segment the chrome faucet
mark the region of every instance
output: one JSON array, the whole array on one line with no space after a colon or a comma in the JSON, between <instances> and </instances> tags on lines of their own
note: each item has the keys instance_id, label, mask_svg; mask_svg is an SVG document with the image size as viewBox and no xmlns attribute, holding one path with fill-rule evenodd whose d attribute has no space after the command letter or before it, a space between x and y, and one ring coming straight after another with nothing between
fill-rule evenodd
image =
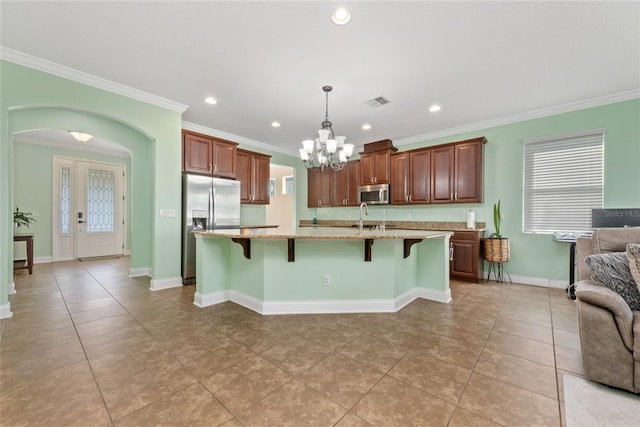
<instances>
[{"instance_id":1,"label":"chrome faucet","mask_svg":"<svg viewBox=\"0 0 640 427\"><path fill-rule=\"evenodd\" d=\"M363 207L366 215L368 216L368 207L366 203L364 202L363 201L360 205L360 212L359 227L359 231L362 231L363 229Z\"/></svg>"}]
</instances>

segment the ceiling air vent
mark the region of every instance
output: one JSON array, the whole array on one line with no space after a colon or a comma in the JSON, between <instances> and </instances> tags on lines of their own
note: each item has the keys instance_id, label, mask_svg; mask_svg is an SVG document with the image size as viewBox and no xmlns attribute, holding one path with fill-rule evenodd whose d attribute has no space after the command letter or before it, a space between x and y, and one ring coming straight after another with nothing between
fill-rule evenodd
<instances>
[{"instance_id":1,"label":"ceiling air vent","mask_svg":"<svg viewBox=\"0 0 640 427\"><path fill-rule=\"evenodd\" d=\"M369 106L373 108L377 108L384 105L389 103L390 101L383 96L379 96L377 97L367 101L366 102Z\"/></svg>"}]
</instances>

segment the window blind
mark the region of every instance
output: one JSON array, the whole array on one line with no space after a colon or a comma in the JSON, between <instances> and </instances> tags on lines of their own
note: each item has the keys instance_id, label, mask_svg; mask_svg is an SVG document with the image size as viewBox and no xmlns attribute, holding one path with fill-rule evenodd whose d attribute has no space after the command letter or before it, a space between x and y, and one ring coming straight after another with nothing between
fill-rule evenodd
<instances>
[{"instance_id":1,"label":"window blind","mask_svg":"<svg viewBox=\"0 0 640 427\"><path fill-rule=\"evenodd\" d=\"M524 209L523 228L525 233L585 232L591 230L591 209L602 208L603 192L604 128L583 133L557 137L524 140Z\"/></svg>"}]
</instances>

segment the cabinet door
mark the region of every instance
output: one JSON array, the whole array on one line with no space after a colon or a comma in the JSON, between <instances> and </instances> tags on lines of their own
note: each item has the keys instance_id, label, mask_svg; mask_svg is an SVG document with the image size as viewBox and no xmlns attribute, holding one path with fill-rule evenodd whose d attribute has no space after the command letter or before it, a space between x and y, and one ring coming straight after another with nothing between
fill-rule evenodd
<instances>
[{"instance_id":1,"label":"cabinet door","mask_svg":"<svg viewBox=\"0 0 640 427\"><path fill-rule=\"evenodd\" d=\"M332 204L332 197L333 175L333 170L328 168L320 172L321 187L320 198L320 207L330 207Z\"/></svg>"},{"instance_id":2,"label":"cabinet door","mask_svg":"<svg viewBox=\"0 0 640 427\"><path fill-rule=\"evenodd\" d=\"M370 185L374 183L375 169L375 158L374 153L370 153L366 154L361 154L360 159L360 173L361 177L360 181L361 185Z\"/></svg>"},{"instance_id":3,"label":"cabinet door","mask_svg":"<svg viewBox=\"0 0 640 427\"><path fill-rule=\"evenodd\" d=\"M213 175L228 178L236 178L236 145L224 142L213 140L213 156L212 160L213 170Z\"/></svg>"},{"instance_id":4,"label":"cabinet door","mask_svg":"<svg viewBox=\"0 0 640 427\"><path fill-rule=\"evenodd\" d=\"M183 170L186 172L190 172L210 174L212 170L212 139L189 134L183 134Z\"/></svg>"},{"instance_id":5,"label":"cabinet door","mask_svg":"<svg viewBox=\"0 0 640 427\"><path fill-rule=\"evenodd\" d=\"M450 240L450 245L453 250L453 260L450 261L450 275L464 278L477 279L479 258L479 245L478 241L457 240Z\"/></svg>"},{"instance_id":6,"label":"cabinet door","mask_svg":"<svg viewBox=\"0 0 640 427\"><path fill-rule=\"evenodd\" d=\"M253 193L250 201L254 204L269 204L268 182L270 177L270 157L254 154L253 153L251 162L252 166L251 168L252 176L252 189Z\"/></svg>"},{"instance_id":7,"label":"cabinet door","mask_svg":"<svg viewBox=\"0 0 640 427\"><path fill-rule=\"evenodd\" d=\"M448 147L436 148L431 149L431 203L449 203L453 202L454 190L454 146L446 146Z\"/></svg>"},{"instance_id":8,"label":"cabinet door","mask_svg":"<svg viewBox=\"0 0 640 427\"><path fill-rule=\"evenodd\" d=\"M455 180L454 199L458 203L482 202L483 197L482 184L483 171L482 162L482 155L483 145L480 141L471 143L455 145Z\"/></svg>"},{"instance_id":9,"label":"cabinet door","mask_svg":"<svg viewBox=\"0 0 640 427\"><path fill-rule=\"evenodd\" d=\"M395 204L400 205L409 203L409 198L408 179L410 172L409 155L405 153L400 154L394 154L391 158L391 175L390 190L391 204Z\"/></svg>"},{"instance_id":10,"label":"cabinet door","mask_svg":"<svg viewBox=\"0 0 640 427\"><path fill-rule=\"evenodd\" d=\"M360 161L353 161L348 163L346 167L347 171L347 180L348 180L346 196L347 196L347 206L358 206L358 187L360 184L361 179L360 176Z\"/></svg>"},{"instance_id":11,"label":"cabinet door","mask_svg":"<svg viewBox=\"0 0 640 427\"><path fill-rule=\"evenodd\" d=\"M322 190L322 178L320 169L308 169L308 208L315 208L320 206Z\"/></svg>"},{"instance_id":12,"label":"cabinet door","mask_svg":"<svg viewBox=\"0 0 640 427\"><path fill-rule=\"evenodd\" d=\"M236 157L236 177L241 183L241 203L250 203L251 188L252 184L251 179L251 154L241 150L237 150Z\"/></svg>"},{"instance_id":13,"label":"cabinet door","mask_svg":"<svg viewBox=\"0 0 640 427\"><path fill-rule=\"evenodd\" d=\"M431 199L430 195L431 191L430 185L431 179L431 154L430 150L422 150L420 151L410 153L409 160L409 170L410 172L408 177L409 183L409 187L410 203L421 203L423 204L430 203Z\"/></svg>"},{"instance_id":14,"label":"cabinet door","mask_svg":"<svg viewBox=\"0 0 640 427\"><path fill-rule=\"evenodd\" d=\"M345 206L347 201L348 179L348 169L346 165L342 170L335 171L333 172L332 187L332 206Z\"/></svg>"},{"instance_id":15,"label":"cabinet door","mask_svg":"<svg viewBox=\"0 0 640 427\"><path fill-rule=\"evenodd\" d=\"M390 183L390 162L391 154L389 150L376 152L374 158L375 158L374 165L374 178L375 184Z\"/></svg>"}]
</instances>

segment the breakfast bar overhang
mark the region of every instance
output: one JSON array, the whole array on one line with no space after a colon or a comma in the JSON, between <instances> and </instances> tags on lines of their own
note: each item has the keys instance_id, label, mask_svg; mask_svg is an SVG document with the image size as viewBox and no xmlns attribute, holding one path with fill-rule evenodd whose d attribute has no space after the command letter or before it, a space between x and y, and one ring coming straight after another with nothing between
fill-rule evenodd
<instances>
[{"instance_id":1,"label":"breakfast bar overhang","mask_svg":"<svg viewBox=\"0 0 640 427\"><path fill-rule=\"evenodd\" d=\"M269 229L239 229L196 232L196 289L194 304L201 307L232 301L262 314L389 312L395 312L416 298L423 298L446 303L452 300L449 285L449 240L451 232L407 230L365 230L321 227L313 228L306 227L289 230Z\"/></svg>"}]
</instances>

